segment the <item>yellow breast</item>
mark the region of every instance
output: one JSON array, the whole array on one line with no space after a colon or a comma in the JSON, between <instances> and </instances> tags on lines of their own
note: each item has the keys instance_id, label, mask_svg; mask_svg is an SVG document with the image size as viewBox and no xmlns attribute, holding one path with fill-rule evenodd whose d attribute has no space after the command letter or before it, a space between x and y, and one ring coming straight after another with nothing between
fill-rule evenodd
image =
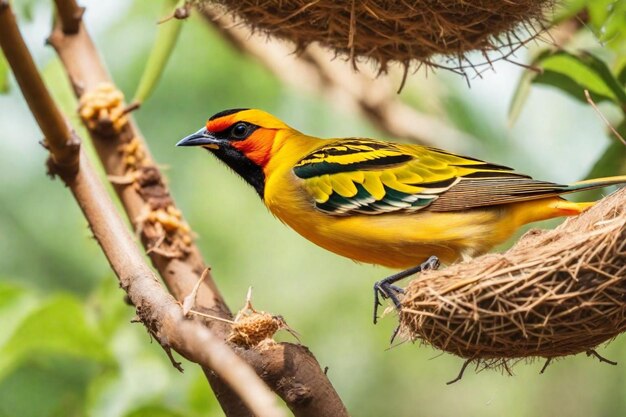
<instances>
[{"instance_id":1,"label":"yellow breast","mask_svg":"<svg viewBox=\"0 0 626 417\"><path fill-rule=\"evenodd\" d=\"M309 195L303 189L302 180L296 177L288 165L283 165L266 178L265 202L270 211L283 222L307 239L328 250L356 261L381 265L394 268L407 268L421 263L434 254L446 263L450 263L465 255L473 256L485 252L508 238L518 226L512 223L508 225L503 220L503 209L493 208L454 213L437 213L425 211L396 214L336 216L318 211Z\"/></svg>"}]
</instances>

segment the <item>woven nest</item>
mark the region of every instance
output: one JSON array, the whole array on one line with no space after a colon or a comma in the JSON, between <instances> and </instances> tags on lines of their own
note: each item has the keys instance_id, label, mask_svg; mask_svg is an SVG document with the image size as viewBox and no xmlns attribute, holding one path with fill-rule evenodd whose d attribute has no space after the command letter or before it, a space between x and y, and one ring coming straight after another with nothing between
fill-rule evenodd
<instances>
[{"instance_id":1,"label":"woven nest","mask_svg":"<svg viewBox=\"0 0 626 417\"><path fill-rule=\"evenodd\" d=\"M362 0L358 1L308 0L283 1L279 0L195 0L205 4L219 4L254 29L294 43L300 50L314 41L354 61L363 58L376 62L384 72L389 62L400 62L407 67L414 62L438 66L445 66L432 60L435 55L443 55L452 62L450 68L462 69L471 64L464 59L466 52L477 50L485 52L499 50L502 56L507 56L525 42L516 35L515 29L523 26L527 32L522 38L534 38L545 9L552 5L553 0L419 0L410 2L402 0Z\"/></svg>"},{"instance_id":2,"label":"woven nest","mask_svg":"<svg viewBox=\"0 0 626 417\"><path fill-rule=\"evenodd\" d=\"M426 272L407 286L400 317L402 334L412 340L419 340L450 353L486 364L506 364L507 359L537 357L551 358L591 351L600 344L610 340L626 329L626 189L621 189L582 215L569 219L553 231L532 231L526 234L514 248L501 255L487 255L468 263L458 264L441 271Z\"/></svg>"}]
</instances>

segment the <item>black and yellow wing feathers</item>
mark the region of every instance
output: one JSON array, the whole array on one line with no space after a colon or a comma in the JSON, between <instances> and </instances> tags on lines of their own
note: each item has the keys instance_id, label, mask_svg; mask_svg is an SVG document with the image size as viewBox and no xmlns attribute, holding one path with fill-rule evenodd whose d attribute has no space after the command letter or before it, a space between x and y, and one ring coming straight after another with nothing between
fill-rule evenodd
<instances>
[{"instance_id":1,"label":"black and yellow wing feathers","mask_svg":"<svg viewBox=\"0 0 626 417\"><path fill-rule=\"evenodd\" d=\"M293 169L294 174L303 180L305 190L314 201L317 209L332 215L365 214L380 214L394 212L412 212L423 210L444 212L523 201L559 194L567 187L557 184L534 180L527 176L515 173L510 168L456 155L437 149L412 145L403 145L356 138L332 141L302 158Z\"/></svg>"}]
</instances>

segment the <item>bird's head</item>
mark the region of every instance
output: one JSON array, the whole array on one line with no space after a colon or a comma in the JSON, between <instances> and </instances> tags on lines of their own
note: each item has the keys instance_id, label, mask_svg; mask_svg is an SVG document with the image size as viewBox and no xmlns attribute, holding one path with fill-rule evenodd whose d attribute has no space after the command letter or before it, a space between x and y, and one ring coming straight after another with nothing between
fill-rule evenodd
<instances>
[{"instance_id":1,"label":"bird's head","mask_svg":"<svg viewBox=\"0 0 626 417\"><path fill-rule=\"evenodd\" d=\"M253 186L262 198L265 184L265 174L264 170L274 152L279 132L294 130L275 117L263 111L254 109L230 109L218 113L209 118L205 126L196 132L178 141L177 146L200 146L210 151L240 175Z\"/></svg>"}]
</instances>

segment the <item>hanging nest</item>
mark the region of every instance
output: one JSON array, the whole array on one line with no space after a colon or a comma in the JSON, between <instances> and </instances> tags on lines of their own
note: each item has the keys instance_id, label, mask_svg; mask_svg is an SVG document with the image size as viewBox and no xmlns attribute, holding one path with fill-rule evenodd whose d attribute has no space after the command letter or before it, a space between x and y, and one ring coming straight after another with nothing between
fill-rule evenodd
<instances>
[{"instance_id":1,"label":"hanging nest","mask_svg":"<svg viewBox=\"0 0 626 417\"><path fill-rule=\"evenodd\" d=\"M538 357L550 358L593 351L598 345L610 340L626 329L626 187L604 200L582 215L569 219L553 231L529 231L514 248L501 255L486 255L471 262L454 265L444 270L426 272L409 284L402 302L401 333L409 339L422 341L444 351L479 362L486 366L505 364L508 359Z\"/></svg>"},{"instance_id":2,"label":"hanging nest","mask_svg":"<svg viewBox=\"0 0 626 417\"><path fill-rule=\"evenodd\" d=\"M472 65L465 58L466 52L479 50L484 53L495 50L500 51L501 57L506 57L524 43L523 38L532 38L537 34L544 11L553 4L553 0L421 0L409 2L401 0L363 0L359 1L307 0L293 0L288 2L280 0L192 0L203 5L218 4L254 29L293 43L300 49L315 41L339 55L347 57L355 63L360 57L377 63L381 71L385 71L389 62L399 62L407 68L412 63L425 64L461 70ZM435 62L432 58L437 55L446 57L449 62L445 64ZM526 33L519 38L515 30L523 26Z\"/></svg>"}]
</instances>

